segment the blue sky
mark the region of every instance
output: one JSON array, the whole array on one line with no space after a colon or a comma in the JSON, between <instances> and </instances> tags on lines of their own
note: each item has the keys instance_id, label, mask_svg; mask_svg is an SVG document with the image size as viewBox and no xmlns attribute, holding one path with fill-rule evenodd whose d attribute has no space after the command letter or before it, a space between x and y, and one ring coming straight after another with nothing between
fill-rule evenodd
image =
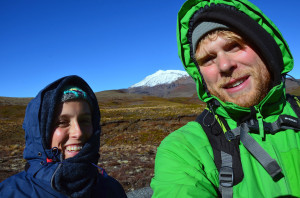
<instances>
[{"instance_id":1,"label":"blue sky","mask_svg":"<svg viewBox=\"0 0 300 198\"><path fill-rule=\"evenodd\" d=\"M81 76L87 81L95 92L106 90L126 88L140 81L160 69L165 70L171 69L184 70L178 56L176 38L176 23L177 13L185 0L153 0L149 1L141 0L58 0L0 0L0 65L1 71L0 86L0 96L17 97L34 97L40 90L53 81L63 76L74 74ZM289 73L299 80L300 76L300 49L299 26L295 24L300 18L300 0L288 0L283 3L277 3L273 0L252 0L252 2L262 9L269 18L278 26L289 45L295 60L295 68Z\"/></svg>"}]
</instances>

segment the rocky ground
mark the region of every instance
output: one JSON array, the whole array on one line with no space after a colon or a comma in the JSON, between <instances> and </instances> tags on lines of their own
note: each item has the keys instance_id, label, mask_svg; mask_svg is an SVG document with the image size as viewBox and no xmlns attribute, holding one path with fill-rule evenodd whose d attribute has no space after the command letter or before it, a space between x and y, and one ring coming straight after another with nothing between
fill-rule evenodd
<instances>
[{"instance_id":1,"label":"rocky ground","mask_svg":"<svg viewBox=\"0 0 300 198\"><path fill-rule=\"evenodd\" d=\"M194 116L184 117L181 121L173 120L140 121L134 124L134 128L139 128L136 130L128 130L119 135L128 141L119 141L122 139L118 135L110 138L114 140L114 145L104 143L104 145L100 147L101 158L100 159L100 166L105 168L108 173L119 181L127 192L135 190L140 188L149 186L151 179L154 175L154 162L157 148L161 140L175 129L178 128L189 120L195 120ZM110 133L104 125L103 130L103 137L108 136ZM155 132L155 128L159 128L162 132ZM129 123L128 124L122 124L125 129Z\"/></svg>"}]
</instances>

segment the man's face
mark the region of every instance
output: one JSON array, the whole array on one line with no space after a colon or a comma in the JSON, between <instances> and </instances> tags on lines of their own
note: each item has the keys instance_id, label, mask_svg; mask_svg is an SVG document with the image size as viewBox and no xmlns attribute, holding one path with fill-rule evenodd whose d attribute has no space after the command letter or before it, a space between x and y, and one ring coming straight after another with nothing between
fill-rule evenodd
<instances>
[{"instance_id":1,"label":"man's face","mask_svg":"<svg viewBox=\"0 0 300 198\"><path fill-rule=\"evenodd\" d=\"M86 142L91 136L93 132L91 111L89 106L87 102L78 100L79 101L71 101L62 103L58 107L59 110L56 117L54 121L54 131L52 137L51 148L56 147L62 152L64 159L68 158L73 157L79 153L83 146Z\"/></svg>"},{"instance_id":2,"label":"man's face","mask_svg":"<svg viewBox=\"0 0 300 198\"><path fill-rule=\"evenodd\" d=\"M222 35L218 36L212 40L206 37L201 43L201 51L200 48L200 44L198 45L195 56L208 89L211 94L216 96L221 100L231 102L243 107L249 107L257 104L265 97L269 90L270 84L270 74L266 66L258 55L250 46L245 43L243 45L235 40L226 38Z\"/></svg>"}]
</instances>

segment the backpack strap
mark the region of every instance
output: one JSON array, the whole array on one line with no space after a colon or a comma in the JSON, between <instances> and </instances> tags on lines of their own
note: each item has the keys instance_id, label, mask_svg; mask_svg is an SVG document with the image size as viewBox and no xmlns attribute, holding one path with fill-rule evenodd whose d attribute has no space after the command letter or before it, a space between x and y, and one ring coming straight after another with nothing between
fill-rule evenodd
<instances>
[{"instance_id":1,"label":"backpack strap","mask_svg":"<svg viewBox=\"0 0 300 198\"><path fill-rule=\"evenodd\" d=\"M276 160L273 159L248 133L249 132L251 128L249 124L250 123L252 123L251 126L256 125L258 126L258 124L253 124L256 122L255 121L251 119L249 123L243 123L238 127L234 129L230 130L226 132L226 137L229 141L239 136L241 141L246 148L256 159L265 169L274 180L276 180L282 177L281 171L282 171Z\"/></svg>"},{"instance_id":2,"label":"backpack strap","mask_svg":"<svg viewBox=\"0 0 300 198\"><path fill-rule=\"evenodd\" d=\"M282 177L281 169L276 161L270 157L248 133L249 130L253 131L258 130L258 124L255 120L251 119L248 121L244 122L238 127L232 130L231 131L225 119L221 116L215 115L206 108L196 119L196 120L202 127L207 136L212 148L214 156L214 161L219 172L219 190L223 197L233 197L232 188L233 186L241 182L244 176L240 157L239 144L241 140L245 146L250 152L262 165L275 181ZM294 96L287 94L287 100L291 105L294 111L297 115L299 119L286 115L281 115L277 121L273 123L263 123L266 132L274 134L282 129L287 129L291 128L296 129L300 127L300 97Z\"/></svg>"},{"instance_id":3,"label":"backpack strap","mask_svg":"<svg viewBox=\"0 0 300 198\"><path fill-rule=\"evenodd\" d=\"M222 197L227 198L232 198L233 196L233 181L234 177L233 172L233 162L232 155L225 152L221 151L221 156L222 164L219 173L219 181L220 187L219 185L219 190L222 194Z\"/></svg>"},{"instance_id":4,"label":"backpack strap","mask_svg":"<svg viewBox=\"0 0 300 198\"><path fill-rule=\"evenodd\" d=\"M207 136L212 148L214 156L214 161L219 172L219 181L220 185L218 190L222 192L222 196L228 195L232 197L232 186L237 184L241 182L244 176L241 163L239 149L239 137L230 141L226 140L224 133L230 129L227 123L223 117L216 115L212 113L206 108L196 119L196 120L202 127Z\"/></svg>"}]
</instances>

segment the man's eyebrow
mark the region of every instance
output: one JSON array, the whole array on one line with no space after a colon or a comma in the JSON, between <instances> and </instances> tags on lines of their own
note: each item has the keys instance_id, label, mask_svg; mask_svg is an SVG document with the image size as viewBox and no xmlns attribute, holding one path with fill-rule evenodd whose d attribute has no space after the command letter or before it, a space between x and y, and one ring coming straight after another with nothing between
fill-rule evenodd
<instances>
[{"instance_id":1,"label":"man's eyebrow","mask_svg":"<svg viewBox=\"0 0 300 198\"><path fill-rule=\"evenodd\" d=\"M212 56L212 55L208 53L204 50L205 52L204 53L200 53L200 55L196 56L198 55L195 55L195 59L198 64L200 65L208 58Z\"/></svg>"},{"instance_id":2,"label":"man's eyebrow","mask_svg":"<svg viewBox=\"0 0 300 198\"><path fill-rule=\"evenodd\" d=\"M240 45L241 44L237 41L232 39L227 39L225 45L225 47L230 47L232 45L236 45L236 44Z\"/></svg>"},{"instance_id":3,"label":"man's eyebrow","mask_svg":"<svg viewBox=\"0 0 300 198\"><path fill-rule=\"evenodd\" d=\"M196 53L194 54L194 58L198 63L198 60L201 60L205 54L198 52L198 50L196 50ZM200 55L199 56L199 54L200 54Z\"/></svg>"},{"instance_id":4,"label":"man's eyebrow","mask_svg":"<svg viewBox=\"0 0 300 198\"><path fill-rule=\"evenodd\" d=\"M202 47L201 49L200 45L198 46L199 48L194 55L194 58L198 64L203 62L209 55L210 57L210 54Z\"/></svg>"}]
</instances>

